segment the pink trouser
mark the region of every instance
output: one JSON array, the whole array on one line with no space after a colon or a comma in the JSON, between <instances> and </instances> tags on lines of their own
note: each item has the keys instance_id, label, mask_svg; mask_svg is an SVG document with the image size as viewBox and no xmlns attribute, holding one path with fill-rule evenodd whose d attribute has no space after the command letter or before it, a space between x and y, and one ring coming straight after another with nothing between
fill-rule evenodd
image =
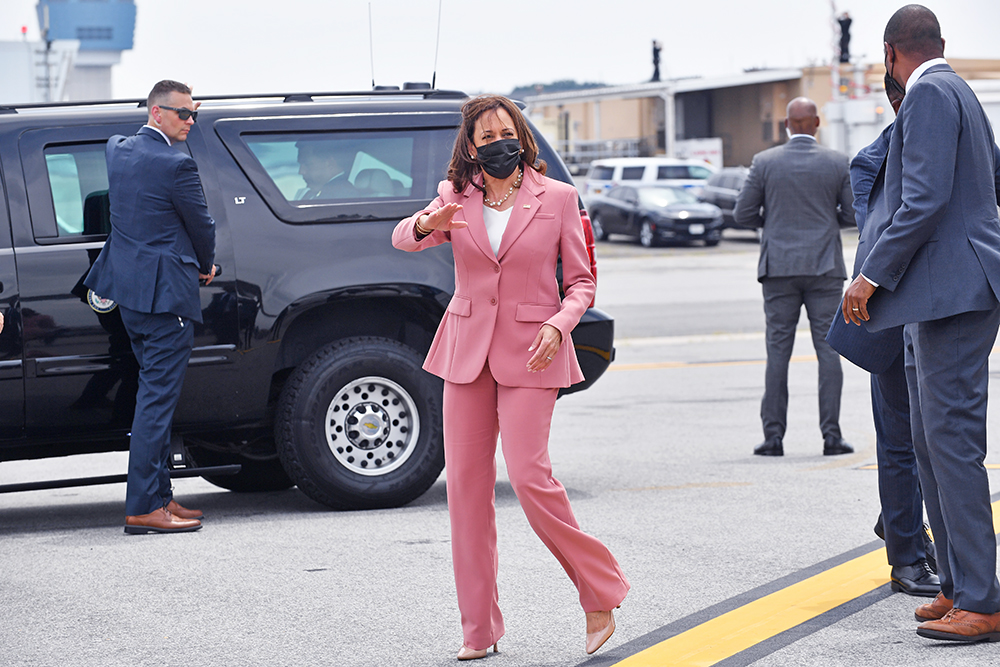
<instances>
[{"instance_id":1,"label":"pink trouser","mask_svg":"<svg viewBox=\"0 0 1000 667\"><path fill-rule=\"evenodd\" d=\"M498 386L486 365L482 374L472 384L445 383L443 409L448 504L451 524L454 571L465 646L479 651L492 645L504 634L504 625L498 602L497 575L497 535L495 518L496 444L499 433L512 487L532 528L564 568L578 590L584 612L614 609L624 598L630 586L614 557L600 541L580 530L563 486L553 477L547 447L551 419L558 390Z\"/></svg>"}]
</instances>

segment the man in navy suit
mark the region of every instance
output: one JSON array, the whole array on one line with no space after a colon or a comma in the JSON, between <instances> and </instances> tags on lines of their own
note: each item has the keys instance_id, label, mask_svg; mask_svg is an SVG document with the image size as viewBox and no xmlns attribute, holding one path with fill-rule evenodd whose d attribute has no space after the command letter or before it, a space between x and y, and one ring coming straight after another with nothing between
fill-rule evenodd
<instances>
[{"instance_id":1,"label":"man in navy suit","mask_svg":"<svg viewBox=\"0 0 1000 667\"><path fill-rule=\"evenodd\" d=\"M992 128L975 95L943 58L944 43L935 14L921 5L908 5L895 12L884 32L885 69L906 91L890 140L885 177L885 215L870 214L857 251L863 258L861 272L848 288L842 306L844 318L876 331L904 324L905 363L911 407L911 426L922 491L938 549L938 569L942 590L933 602L917 607L919 636L959 641L1000 641L1000 586L996 574L996 546L987 473L985 469L988 372L988 358L1000 327L1000 217L998 211L996 148Z\"/></svg>"},{"instance_id":2,"label":"man in navy suit","mask_svg":"<svg viewBox=\"0 0 1000 667\"><path fill-rule=\"evenodd\" d=\"M940 582L934 571L934 545L926 537L923 524L923 506L911 433L909 401L904 362L902 326L894 327L877 335L847 323L848 331L857 345L878 345L883 347L884 359L894 358L886 367L870 367L873 417L877 439L878 480L881 510L875 532L885 539L892 589L909 595L935 597L940 591ZM854 198L855 218L859 231L863 232L869 211L876 207L884 217L884 166L894 124L890 124L873 143L862 149L851 161L850 174ZM886 73L885 85L890 104L897 114L905 94L902 88ZM860 273L862 258L858 255L853 275Z\"/></svg>"},{"instance_id":3,"label":"man in navy suit","mask_svg":"<svg viewBox=\"0 0 1000 667\"><path fill-rule=\"evenodd\" d=\"M202 512L184 508L172 498L168 465L171 425L193 344L193 323L202 321L199 293L199 278L209 283L214 278L215 226L207 208L195 161L171 145L185 140L197 117L189 86L167 79L156 84L147 98L148 122L133 137L113 136L106 149L112 231L84 283L94 292L117 303L140 369L136 408L131 435L126 504L125 533L180 532L200 529Z\"/></svg>"}]
</instances>

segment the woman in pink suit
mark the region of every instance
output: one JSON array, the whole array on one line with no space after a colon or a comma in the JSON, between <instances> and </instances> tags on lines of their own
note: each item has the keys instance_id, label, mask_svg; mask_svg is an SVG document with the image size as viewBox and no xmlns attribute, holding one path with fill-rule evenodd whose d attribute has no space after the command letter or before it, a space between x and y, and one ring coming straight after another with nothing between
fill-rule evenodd
<instances>
[{"instance_id":1,"label":"woman in pink suit","mask_svg":"<svg viewBox=\"0 0 1000 667\"><path fill-rule=\"evenodd\" d=\"M576 189L544 176L545 164L539 161L536 143L518 107L502 96L481 96L466 103L446 182L439 184L439 196L423 210L400 222L393 232L393 246L410 252L452 242L457 287L426 358L424 369L445 379L443 407L445 458L454 568L464 639L458 660L482 658L505 632L498 601L494 488L496 477L495 448L500 435L511 484L534 531L557 558L577 588L587 622L586 653L594 653L615 631L612 611L624 598L630 586L612 554L601 542L579 530L563 486L553 477L547 448L550 425L558 390L584 379L569 335L593 298L595 287L584 239ZM561 255L565 296L560 302L555 264Z\"/></svg>"}]
</instances>

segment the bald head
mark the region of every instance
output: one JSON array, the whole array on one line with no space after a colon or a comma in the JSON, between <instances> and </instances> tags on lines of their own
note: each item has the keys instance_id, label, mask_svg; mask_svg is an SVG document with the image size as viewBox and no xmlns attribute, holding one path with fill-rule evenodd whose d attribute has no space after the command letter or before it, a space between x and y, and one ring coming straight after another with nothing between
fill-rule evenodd
<instances>
[{"instance_id":1,"label":"bald head","mask_svg":"<svg viewBox=\"0 0 1000 667\"><path fill-rule=\"evenodd\" d=\"M806 134L814 136L819 126L818 110L815 102L808 98L798 97L789 102L786 109L785 127L793 134Z\"/></svg>"},{"instance_id":2,"label":"bald head","mask_svg":"<svg viewBox=\"0 0 1000 667\"><path fill-rule=\"evenodd\" d=\"M922 61L943 56L943 44L939 22L932 11L922 5L912 4L901 8L889 19L884 32L884 42L908 56Z\"/></svg>"}]
</instances>

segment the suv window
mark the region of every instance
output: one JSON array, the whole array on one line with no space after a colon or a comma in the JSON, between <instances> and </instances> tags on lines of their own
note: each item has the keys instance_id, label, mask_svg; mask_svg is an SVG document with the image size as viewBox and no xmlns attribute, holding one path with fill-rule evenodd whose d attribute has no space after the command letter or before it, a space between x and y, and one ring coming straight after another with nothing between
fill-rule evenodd
<instances>
[{"instance_id":1,"label":"suv window","mask_svg":"<svg viewBox=\"0 0 1000 667\"><path fill-rule=\"evenodd\" d=\"M312 200L357 200L388 197L412 198L413 194L414 150L415 138L411 133L389 132L385 133L338 133L261 135L247 136L246 143L286 200L296 204ZM420 198L434 198L433 190L418 193ZM437 185L425 180L424 185Z\"/></svg>"},{"instance_id":2,"label":"suv window","mask_svg":"<svg viewBox=\"0 0 1000 667\"><path fill-rule=\"evenodd\" d=\"M635 166L631 167L623 167L621 180L641 180L645 169L645 166Z\"/></svg>"},{"instance_id":3,"label":"suv window","mask_svg":"<svg viewBox=\"0 0 1000 667\"><path fill-rule=\"evenodd\" d=\"M105 143L65 146L51 146L44 149L45 163L55 216L57 236L65 241L67 237L75 237L108 234L110 230L110 219L107 201L108 181L105 154Z\"/></svg>"},{"instance_id":4,"label":"suv window","mask_svg":"<svg viewBox=\"0 0 1000 667\"><path fill-rule=\"evenodd\" d=\"M593 166L591 170L589 178L599 180L611 180L613 176L614 168L609 166Z\"/></svg>"}]
</instances>

